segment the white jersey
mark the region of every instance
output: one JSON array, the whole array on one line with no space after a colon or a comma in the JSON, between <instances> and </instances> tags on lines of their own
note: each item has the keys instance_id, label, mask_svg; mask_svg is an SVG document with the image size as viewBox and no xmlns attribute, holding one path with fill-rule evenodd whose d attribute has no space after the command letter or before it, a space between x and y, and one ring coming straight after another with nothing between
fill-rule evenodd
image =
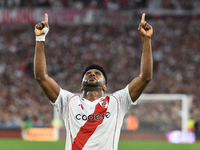
<instances>
[{"instance_id":1,"label":"white jersey","mask_svg":"<svg viewBox=\"0 0 200 150\"><path fill-rule=\"evenodd\" d=\"M118 145L121 128L123 121L124 117L131 105L131 99L128 90L128 85L127 87L119 91L118 91L111 95L106 97L102 97L92 102L68 91L61 89L59 95L57 99L53 104L58 110L64 121L66 129L66 146L65 150L118 150Z\"/></svg>"}]
</instances>

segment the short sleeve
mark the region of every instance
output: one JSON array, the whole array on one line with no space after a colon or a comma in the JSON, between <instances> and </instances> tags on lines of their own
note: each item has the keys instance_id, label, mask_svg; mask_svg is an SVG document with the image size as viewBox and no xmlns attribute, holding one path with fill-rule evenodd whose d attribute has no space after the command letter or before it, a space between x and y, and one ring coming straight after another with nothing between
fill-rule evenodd
<instances>
[{"instance_id":1,"label":"short sleeve","mask_svg":"<svg viewBox=\"0 0 200 150\"><path fill-rule=\"evenodd\" d=\"M55 102L56 103L53 103L51 102L52 105L55 106L60 114L61 115L63 116L63 114L67 113L67 108L69 99L74 95L74 94L66 90L64 90L61 88L60 87L60 91L58 96Z\"/></svg>"},{"instance_id":2,"label":"short sleeve","mask_svg":"<svg viewBox=\"0 0 200 150\"><path fill-rule=\"evenodd\" d=\"M136 100L133 104L129 93L128 86L128 84L125 88L114 93L113 94L117 99L119 101L120 105L120 109L124 114L127 113L128 109L130 108L132 104L135 105L137 104L137 102Z\"/></svg>"}]
</instances>

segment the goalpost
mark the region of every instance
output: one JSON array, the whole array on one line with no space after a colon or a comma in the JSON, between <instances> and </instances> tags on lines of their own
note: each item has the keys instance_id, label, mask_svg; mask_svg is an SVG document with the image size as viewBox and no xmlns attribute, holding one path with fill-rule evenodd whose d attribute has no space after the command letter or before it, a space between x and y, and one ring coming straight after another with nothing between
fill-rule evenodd
<instances>
[{"instance_id":1,"label":"goalpost","mask_svg":"<svg viewBox=\"0 0 200 150\"><path fill-rule=\"evenodd\" d=\"M138 102L138 104L136 105L140 105L140 101L142 103L144 101L169 101L180 100L181 102L181 129L183 136L183 143L188 143L187 136L188 138L188 128L187 126L188 120L190 117L190 111L192 99L192 96L184 94L143 94L139 97Z\"/></svg>"},{"instance_id":2,"label":"goalpost","mask_svg":"<svg viewBox=\"0 0 200 150\"><path fill-rule=\"evenodd\" d=\"M137 107L135 106L142 106L145 104L143 103L148 103L148 105L151 103L152 103L152 105L156 104L160 102L166 102L168 103L176 101L180 101L181 108L180 109L181 126L180 129L182 133L183 137L181 138L183 138L182 142L184 143L188 143L187 139L188 135L188 129L187 124L188 120L190 117L190 111L192 99L192 96L184 94L143 94L139 97L137 105L133 106L134 110L137 110ZM54 127L55 131L57 134L57 140L59 139L60 135L60 128L55 122ZM58 113L56 108L54 106L54 121L59 120L60 120L60 117ZM166 104L164 103L162 107L165 107ZM144 108L148 108L148 106L144 106L146 107ZM108 95L110 94L105 94ZM169 104L172 105L174 104ZM138 110L141 111L143 110ZM63 126L62 128L64 128ZM64 129L63 131L65 131Z\"/></svg>"}]
</instances>

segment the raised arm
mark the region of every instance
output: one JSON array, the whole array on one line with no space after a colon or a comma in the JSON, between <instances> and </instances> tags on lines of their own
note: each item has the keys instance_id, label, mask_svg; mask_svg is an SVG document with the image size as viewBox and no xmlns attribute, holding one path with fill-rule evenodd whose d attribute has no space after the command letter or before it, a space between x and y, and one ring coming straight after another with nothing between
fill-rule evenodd
<instances>
[{"instance_id":1,"label":"raised arm","mask_svg":"<svg viewBox=\"0 0 200 150\"><path fill-rule=\"evenodd\" d=\"M143 13L141 20L141 22L138 28L142 37L143 50L142 55L141 62L141 66L140 75L131 81L129 85L129 91L132 101L135 102L142 93L145 88L149 82L152 78L153 72L153 63L152 52L151 41L151 37L153 33L153 29L152 26L145 22L145 13Z\"/></svg>"},{"instance_id":2,"label":"raised arm","mask_svg":"<svg viewBox=\"0 0 200 150\"><path fill-rule=\"evenodd\" d=\"M51 78L48 76L46 63L45 52L45 37L48 32L49 28L48 21L48 14L45 14L45 21L41 21L43 22L37 24L35 27L36 42L34 60L34 75L36 80L39 84L40 86L43 90L45 94L51 102L55 102L56 98L57 99L60 89L59 85Z\"/></svg>"}]
</instances>

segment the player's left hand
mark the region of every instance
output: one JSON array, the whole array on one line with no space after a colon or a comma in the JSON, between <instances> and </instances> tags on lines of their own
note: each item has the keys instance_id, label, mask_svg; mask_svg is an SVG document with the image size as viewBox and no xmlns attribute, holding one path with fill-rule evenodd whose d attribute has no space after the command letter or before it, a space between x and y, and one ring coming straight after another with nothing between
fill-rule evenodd
<instances>
[{"instance_id":1,"label":"player's left hand","mask_svg":"<svg viewBox=\"0 0 200 150\"><path fill-rule=\"evenodd\" d=\"M48 15L49 14L45 13L45 20L35 25L35 35L38 36L45 34L44 31L44 27L47 27L49 29L50 28L48 22Z\"/></svg>"},{"instance_id":2,"label":"player's left hand","mask_svg":"<svg viewBox=\"0 0 200 150\"><path fill-rule=\"evenodd\" d=\"M143 37L147 37L151 38L152 34L153 34L153 30L152 26L148 24L145 20L145 13L142 14L141 22L138 28L138 29L140 32L140 33Z\"/></svg>"}]
</instances>

